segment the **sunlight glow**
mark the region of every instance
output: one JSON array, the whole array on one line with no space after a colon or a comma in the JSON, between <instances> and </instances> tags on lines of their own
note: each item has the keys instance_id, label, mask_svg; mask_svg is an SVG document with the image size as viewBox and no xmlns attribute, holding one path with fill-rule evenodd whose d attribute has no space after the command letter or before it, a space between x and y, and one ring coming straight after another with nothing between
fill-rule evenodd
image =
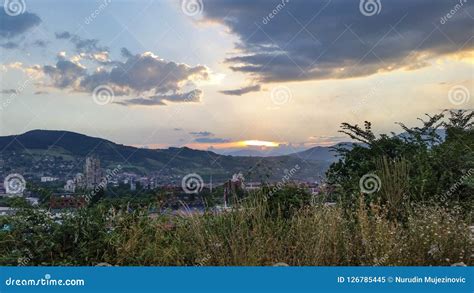
<instances>
[{"instance_id":1,"label":"sunlight glow","mask_svg":"<svg viewBox=\"0 0 474 293\"><path fill-rule=\"evenodd\" d=\"M273 147L278 147L279 145L278 143L269 141L253 140L246 140L241 142L240 143L244 146L256 146Z\"/></svg>"}]
</instances>

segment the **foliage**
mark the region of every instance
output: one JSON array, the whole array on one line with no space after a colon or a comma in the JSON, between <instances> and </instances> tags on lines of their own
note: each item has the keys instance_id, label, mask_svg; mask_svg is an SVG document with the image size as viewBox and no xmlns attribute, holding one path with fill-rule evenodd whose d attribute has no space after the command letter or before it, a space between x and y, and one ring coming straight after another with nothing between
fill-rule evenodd
<instances>
[{"instance_id":1,"label":"foliage","mask_svg":"<svg viewBox=\"0 0 474 293\"><path fill-rule=\"evenodd\" d=\"M311 194L307 190L300 188L295 185L290 184L286 184L282 186L277 185L275 186L265 186L263 190L264 200L268 201L268 211L269 215L273 217L277 217L290 218L294 213L302 208L311 204Z\"/></svg>"},{"instance_id":2,"label":"foliage","mask_svg":"<svg viewBox=\"0 0 474 293\"><path fill-rule=\"evenodd\" d=\"M356 141L351 149L344 146L335 147L341 159L332 165L327 173L328 182L335 187L339 196L349 202L360 193L359 181L363 175L374 172L379 176L385 177L381 182L381 191L370 195L371 199L390 196L399 196L404 192L410 200L421 201L472 201L474 192L472 177L474 173L474 153L471 148L474 146L473 111L457 110L451 110L432 116L427 115L428 119L424 120L420 119L422 126L410 128L400 122L399 124L405 132L401 134L382 134L377 137L372 130L371 122L365 122L364 127L343 123L341 132L346 134ZM386 165L390 162L404 162L407 174L398 174L406 179L400 178L399 183L390 182L390 175L394 166L381 166L380 160L384 160ZM392 193L388 195L387 188L391 183ZM400 184L399 190L395 190L396 184Z\"/></svg>"},{"instance_id":3,"label":"foliage","mask_svg":"<svg viewBox=\"0 0 474 293\"><path fill-rule=\"evenodd\" d=\"M161 215L152 219L145 210L125 211L106 208L100 205L58 216L35 210L24 210L13 216L0 218L0 228L7 224L11 227L0 231L0 265L7 265L32 265L95 265L104 262L114 265L188 265L192 266L233 265L271 265L282 262L292 265L449 265L460 262L473 266L469 225L470 219L457 209L414 203L403 207L407 220L402 223L390 217L388 208L378 204L365 205L362 198L357 199L355 210L345 210L341 205L331 206L319 205L307 206L293 212L287 219L281 211L269 216L270 203L260 194L247 200L239 206L229 211L219 213L209 212L202 215L174 216Z\"/></svg>"}]
</instances>

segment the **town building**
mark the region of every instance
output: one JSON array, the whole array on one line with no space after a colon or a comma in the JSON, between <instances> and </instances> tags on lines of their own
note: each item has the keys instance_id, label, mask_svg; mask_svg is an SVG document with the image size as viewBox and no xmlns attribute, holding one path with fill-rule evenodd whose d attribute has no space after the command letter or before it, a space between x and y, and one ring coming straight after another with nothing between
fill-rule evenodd
<instances>
[{"instance_id":1,"label":"town building","mask_svg":"<svg viewBox=\"0 0 474 293\"><path fill-rule=\"evenodd\" d=\"M74 193L76 189L76 184L74 180L67 180L65 187L64 185L64 190L65 192L69 192Z\"/></svg>"},{"instance_id":2,"label":"town building","mask_svg":"<svg viewBox=\"0 0 474 293\"><path fill-rule=\"evenodd\" d=\"M42 176L40 180L41 180L42 183L51 182L57 181L59 179L56 177L46 176Z\"/></svg>"},{"instance_id":3,"label":"town building","mask_svg":"<svg viewBox=\"0 0 474 293\"><path fill-rule=\"evenodd\" d=\"M101 183L103 175L100 165L100 161L98 158L92 157L87 157L86 160L84 168L85 184L85 188L91 190L89 189L93 189Z\"/></svg>"},{"instance_id":4,"label":"town building","mask_svg":"<svg viewBox=\"0 0 474 293\"><path fill-rule=\"evenodd\" d=\"M78 208L85 207L87 203L86 200L85 196L81 195L63 194L65 195L53 195L50 200L50 208L53 209L57 209Z\"/></svg>"}]
</instances>

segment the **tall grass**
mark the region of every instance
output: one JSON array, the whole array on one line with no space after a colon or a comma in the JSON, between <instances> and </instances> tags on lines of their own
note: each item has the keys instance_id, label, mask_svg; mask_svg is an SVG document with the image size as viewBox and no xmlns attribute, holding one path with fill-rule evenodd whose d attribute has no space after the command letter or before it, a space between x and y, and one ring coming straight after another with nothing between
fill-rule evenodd
<instances>
[{"instance_id":1,"label":"tall grass","mask_svg":"<svg viewBox=\"0 0 474 293\"><path fill-rule=\"evenodd\" d=\"M218 214L209 212L202 215L179 217L162 216L152 219L144 212L127 213L96 209L89 209L64 218L60 224L32 211L0 220L10 222L13 230L0 232L0 262L4 265L17 265L19 256L29 255L27 265L95 265L102 262L120 266L131 265L223 266L236 265L265 266L283 263L296 266L347 265L447 265L460 262L473 266L472 237L469 230L470 221L459 210L435 205L410 205L404 208L404 221L395 220L389 216L389 207L373 204L367 206L361 198L354 210L346 210L339 206L316 205L303 208L296 212L289 218L276 215L269 217L267 200L263 197L256 195L236 209Z\"/></svg>"}]
</instances>

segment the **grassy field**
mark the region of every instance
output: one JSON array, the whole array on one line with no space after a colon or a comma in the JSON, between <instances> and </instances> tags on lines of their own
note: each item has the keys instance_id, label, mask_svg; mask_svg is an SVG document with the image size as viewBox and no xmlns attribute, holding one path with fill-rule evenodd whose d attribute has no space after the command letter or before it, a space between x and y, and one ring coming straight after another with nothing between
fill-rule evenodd
<instances>
[{"instance_id":1,"label":"grassy field","mask_svg":"<svg viewBox=\"0 0 474 293\"><path fill-rule=\"evenodd\" d=\"M101 207L83 209L76 213L63 216L60 221L38 211L26 210L13 217L0 217L0 227L8 223L10 229L0 231L0 261L2 265L96 265L100 263L121 266L137 265L194 266L270 266L281 263L293 266L321 266L364 265L373 266L438 265L447 266L462 262L467 265L473 265L472 236L468 226L472 224L470 216L457 207L448 207L431 204L408 204L395 220L384 206L374 204L366 205L361 198L353 208L319 205L309 206L293 211L290 216L281 213L269 212L269 206L264 197L254 197L237 208L227 212L188 216L159 216L152 219L144 210L128 213Z\"/></svg>"}]
</instances>

